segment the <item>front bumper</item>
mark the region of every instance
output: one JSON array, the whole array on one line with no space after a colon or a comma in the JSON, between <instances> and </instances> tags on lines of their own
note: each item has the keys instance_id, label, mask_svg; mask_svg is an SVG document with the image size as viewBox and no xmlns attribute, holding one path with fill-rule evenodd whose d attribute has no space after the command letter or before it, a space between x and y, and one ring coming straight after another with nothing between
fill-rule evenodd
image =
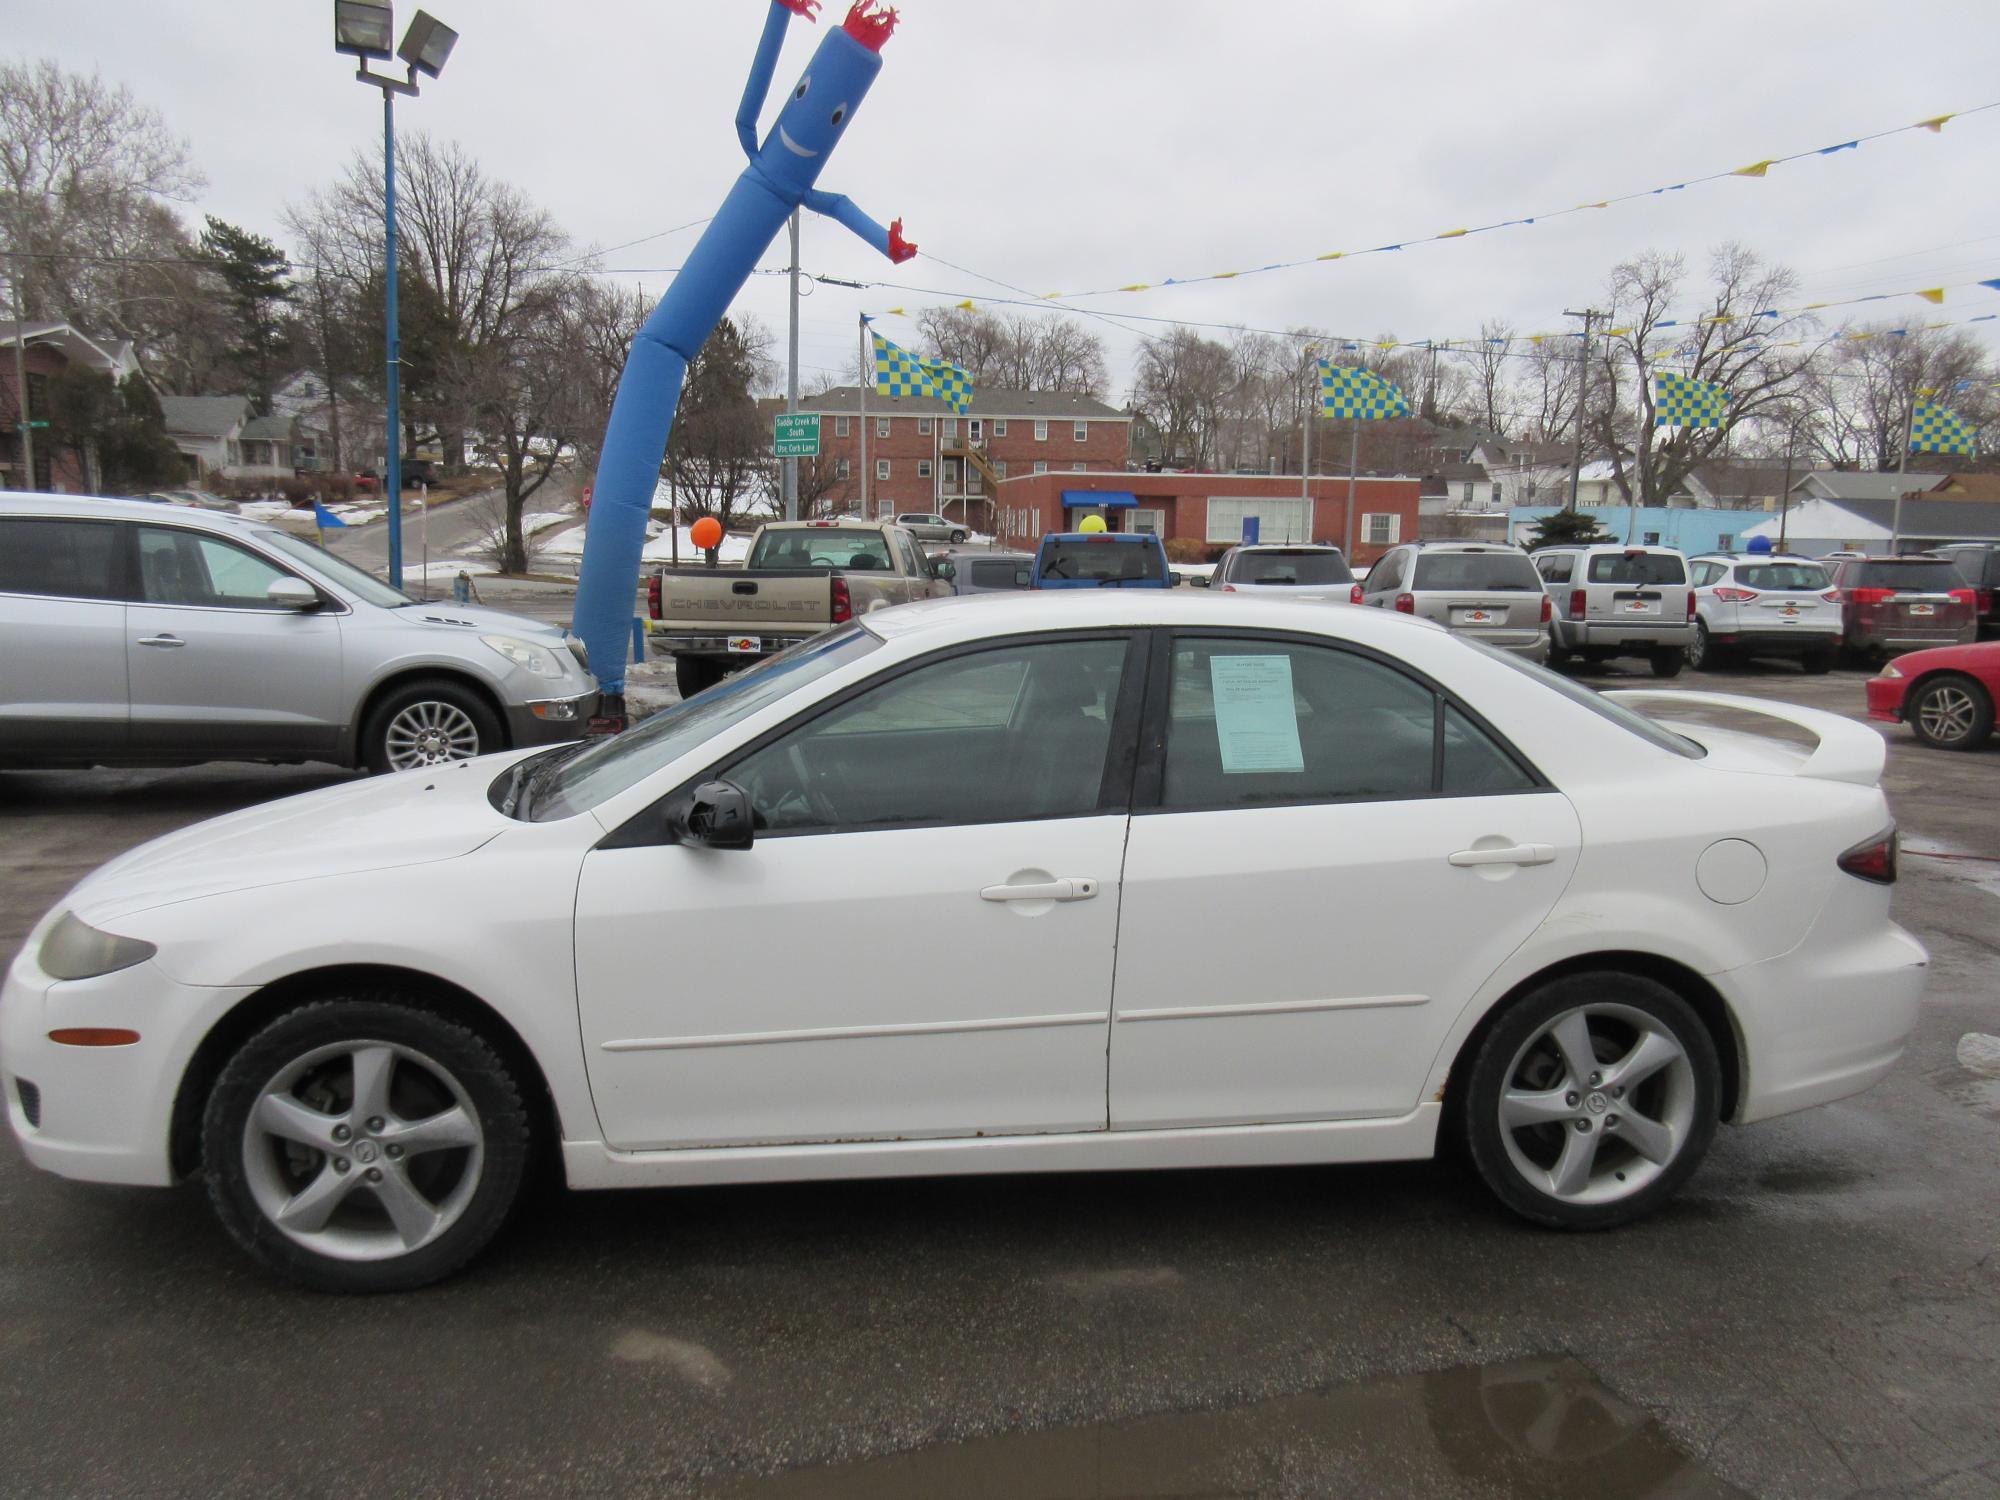
<instances>
[{"instance_id":1,"label":"front bumper","mask_svg":"<svg viewBox=\"0 0 2000 1500\"><path fill-rule=\"evenodd\" d=\"M32 1165L68 1178L121 1185L164 1186L173 1183L170 1136L175 1096L196 1043L212 1021L251 991L179 985L151 962L85 981L54 981L39 970L26 949L16 959L0 989L0 1083L10 1127ZM48 1032L61 1027L123 1027L137 1032L141 1040L128 1046L80 1047L51 1042ZM32 1122L19 1085L30 1083L37 1108Z\"/></svg>"},{"instance_id":2,"label":"front bumper","mask_svg":"<svg viewBox=\"0 0 2000 1500\"><path fill-rule=\"evenodd\" d=\"M1902 677L1875 677L1869 678L1865 685L1867 713L1870 719L1893 723L1902 722L1904 704L1910 679Z\"/></svg>"},{"instance_id":3,"label":"front bumper","mask_svg":"<svg viewBox=\"0 0 2000 1500\"><path fill-rule=\"evenodd\" d=\"M581 696L534 701L508 705L506 710L512 748L529 748L581 738L599 704L600 694L594 690Z\"/></svg>"}]
</instances>

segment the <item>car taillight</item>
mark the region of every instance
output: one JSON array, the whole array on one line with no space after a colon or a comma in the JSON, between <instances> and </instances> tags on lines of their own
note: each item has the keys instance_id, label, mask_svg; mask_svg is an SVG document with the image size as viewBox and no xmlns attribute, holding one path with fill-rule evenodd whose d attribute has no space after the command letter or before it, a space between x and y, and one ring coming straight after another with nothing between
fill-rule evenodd
<instances>
[{"instance_id":1,"label":"car taillight","mask_svg":"<svg viewBox=\"0 0 2000 1500\"><path fill-rule=\"evenodd\" d=\"M1696 598L1693 590L1688 590L1686 597L1686 605L1685 618L1689 621L1694 621L1697 616Z\"/></svg>"},{"instance_id":2,"label":"car taillight","mask_svg":"<svg viewBox=\"0 0 2000 1500\"><path fill-rule=\"evenodd\" d=\"M1888 602L1895 597L1895 590L1887 588L1871 588L1856 588L1851 591L1852 602L1865 605L1876 605Z\"/></svg>"},{"instance_id":3,"label":"car taillight","mask_svg":"<svg viewBox=\"0 0 2000 1500\"><path fill-rule=\"evenodd\" d=\"M1758 598L1756 591L1730 587L1719 587L1714 590L1714 597L1719 600L1731 602L1742 602Z\"/></svg>"},{"instance_id":4,"label":"car taillight","mask_svg":"<svg viewBox=\"0 0 2000 1500\"><path fill-rule=\"evenodd\" d=\"M830 579L831 623L836 624L850 622L853 617L851 594L847 580L836 573Z\"/></svg>"},{"instance_id":5,"label":"car taillight","mask_svg":"<svg viewBox=\"0 0 2000 1500\"><path fill-rule=\"evenodd\" d=\"M662 591L663 583L660 575L656 574L649 579L647 593L650 618L657 620L662 618Z\"/></svg>"},{"instance_id":6,"label":"car taillight","mask_svg":"<svg viewBox=\"0 0 2000 1500\"><path fill-rule=\"evenodd\" d=\"M1828 589L1819 596L1824 602L1839 603L1841 599L1841 595L1839 589Z\"/></svg>"},{"instance_id":7,"label":"car taillight","mask_svg":"<svg viewBox=\"0 0 2000 1500\"><path fill-rule=\"evenodd\" d=\"M1845 872L1873 883L1888 885L1896 883L1898 871L1898 834L1892 827L1884 832L1844 852L1837 860L1838 867Z\"/></svg>"},{"instance_id":8,"label":"car taillight","mask_svg":"<svg viewBox=\"0 0 2000 1500\"><path fill-rule=\"evenodd\" d=\"M1221 587L1221 591L1226 592L1235 592L1237 591L1234 585L1224 583Z\"/></svg>"},{"instance_id":9,"label":"car taillight","mask_svg":"<svg viewBox=\"0 0 2000 1500\"><path fill-rule=\"evenodd\" d=\"M1540 615L1541 622L1545 624L1551 622L1553 615L1553 603L1549 596L1544 594L1541 600Z\"/></svg>"},{"instance_id":10,"label":"car taillight","mask_svg":"<svg viewBox=\"0 0 2000 1500\"><path fill-rule=\"evenodd\" d=\"M1586 590L1579 588L1572 590L1569 599L1567 613L1570 618L1581 618L1586 614L1587 606Z\"/></svg>"},{"instance_id":11,"label":"car taillight","mask_svg":"<svg viewBox=\"0 0 2000 1500\"><path fill-rule=\"evenodd\" d=\"M1963 603L1970 610L1978 611L1978 603L1975 591L1969 588L1950 590L1950 597L1955 601Z\"/></svg>"},{"instance_id":12,"label":"car taillight","mask_svg":"<svg viewBox=\"0 0 2000 1500\"><path fill-rule=\"evenodd\" d=\"M1412 593L1399 593L1394 600L1394 611L1413 615L1415 611L1415 601Z\"/></svg>"},{"instance_id":13,"label":"car taillight","mask_svg":"<svg viewBox=\"0 0 2000 1500\"><path fill-rule=\"evenodd\" d=\"M1975 591L1975 605L1978 612L1983 615L1991 612L1993 605L1993 591L1984 589Z\"/></svg>"},{"instance_id":14,"label":"car taillight","mask_svg":"<svg viewBox=\"0 0 2000 1500\"><path fill-rule=\"evenodd\" d=\"M1350 599L1350 604L1361 605L1364 601L1364 591L1361 583L1356 582L1351 586Z\"/></svg>"}]
</instances>

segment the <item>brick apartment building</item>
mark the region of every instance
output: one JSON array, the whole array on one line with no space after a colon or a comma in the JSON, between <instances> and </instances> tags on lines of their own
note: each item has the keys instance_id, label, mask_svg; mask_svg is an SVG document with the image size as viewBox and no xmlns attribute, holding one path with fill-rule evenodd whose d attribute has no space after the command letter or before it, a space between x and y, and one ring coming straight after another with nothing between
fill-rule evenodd
<instances>
[{"instance_id":1,"label":"brick apartment building","mask_svg":"<svg viewBox=\"0 0 2000 1500\"><path fill-rule=\"evenodd\" d=\"M912 511L939 512L989 532L995 521L994 498L1000 486L1018 476L1118 473L1129 467L1132 416L1093 398L1060 393L980 388L965 416L933 398L866 396L868 507L877 517ZM801 410L821 414L820 505L842 510L860 511L863 413L860 389L851 386L800 399ZM782 400L759 403L766 423L785 407ZM802 493L812 490L811 459L802 461Z\"/></svg>"},{"instance_id":2,"label":"brick apartment building","mask_svg":"<svg viewBox=\"0 0 2000 1500\"><path fill-rule=\"evenodd\" d=\"M1167 540L1190 537L1216 550L1244 539L1246 520L1254 518L1260 542L1329 541L1346 547L1348 480L1343 477L1314 477L1309 496L1302 495L1300 478L1197 473L1094 473L1084 476L1053 472L1008 477L998 489L998 520L1003 540L1023 545L1050 531L1078 529L1085 516L1101 515L1112 530L1152 532ZM1419 537L1419 478L1369 476L1354 481L1356 521L1351 558L1357 566L1370 564L1392 545Z\"/></svg>"}]
</instances>

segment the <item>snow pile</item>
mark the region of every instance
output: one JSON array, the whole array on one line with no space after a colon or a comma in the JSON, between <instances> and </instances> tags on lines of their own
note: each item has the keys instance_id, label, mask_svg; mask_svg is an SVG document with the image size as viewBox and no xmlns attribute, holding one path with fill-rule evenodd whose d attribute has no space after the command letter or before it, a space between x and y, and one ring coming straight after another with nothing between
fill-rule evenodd
<instances>
[{"instance_id":1,"label":"snow pile","mask_svg":"<svg viewBox=\"0 0 2000 1500\"><path fill-rule=\"evenodd\" d=\"M254 500L242 502L238 512L247 519L265 522L285 519L294 513L294 508L287 501Z\"/></svg>"},{"instance_id":2,"label":"snow pile","mask_svg":"<svg viewBox=\"0 0 2000 1500\"><path fill-rule=\"evenodd\" d=\"M671 529L659 522L648 526L649 536L642 553L643 560L650 562L671 562L674 554L674 538ZM586 528L577 526L551 539L540 550L553 557L580 557L584 549ZM750 536L727 533L718 551L721 563L742 563L748 555ZM691 566L705 561L705 555L693 542L690 527L680 527L679 532L680 561Z\"/></svg>"},{"instance_id":3,"label":"snow pile","mask_svg":"<svg viewBox=\"0 0 2000 1500\"><path fill-rule=\"evenodd\" d=\"M499 571L492 563L470 560L456 560L413 565L406 564L403 570L406 579L440 580L449 581L461 572L474 576L494 576Z\"/></svg>"}]
</instances>

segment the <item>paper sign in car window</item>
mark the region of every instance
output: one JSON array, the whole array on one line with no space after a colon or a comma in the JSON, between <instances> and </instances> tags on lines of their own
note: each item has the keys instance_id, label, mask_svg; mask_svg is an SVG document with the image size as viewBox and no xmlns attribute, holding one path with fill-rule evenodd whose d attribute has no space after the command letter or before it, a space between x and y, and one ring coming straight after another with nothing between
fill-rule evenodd
<instances>
[{"instance_id":1,"label":"paper sign in car window","mask_svg":"<svg viewBox=\"0 0 2000 1500\"><path fill-rule=\"evenodd\" d=\"M1228 773L1302 772L1304 768L1293 689L1290 657L1285 655L1213 656L1210 662L1214 708L1223 772Z\"/></svg>"}]
</instances>

